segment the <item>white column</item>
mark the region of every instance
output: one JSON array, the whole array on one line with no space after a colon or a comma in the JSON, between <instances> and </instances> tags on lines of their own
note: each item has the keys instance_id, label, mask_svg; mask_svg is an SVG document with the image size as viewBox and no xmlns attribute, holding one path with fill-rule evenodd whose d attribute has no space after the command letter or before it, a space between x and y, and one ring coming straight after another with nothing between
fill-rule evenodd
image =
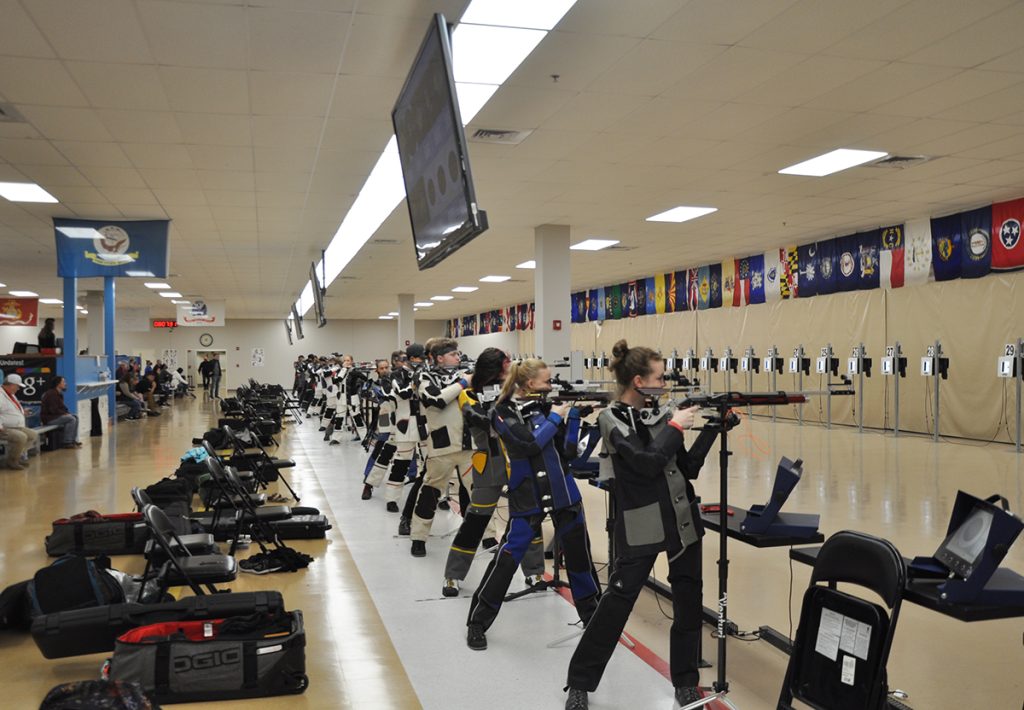
<instances>
[{"instance_id":1,"label":"white column","mask_svg":"<svg viewBox=\"0 0 1024 710\"><path fill-rule=\"evenodd\" d=\"M88 312L86 319L85 338L80 338L81 348L88 348L90 356L105 355L104 318L104 309L103 305L104 297L103 291L88 290L82 304Z\"/></svg>"},{"instance_id":2,"label":"white column","mask_svg":"<svg viewBox=\"0 0 1024 710\"><path fill-rule=\"evenodd\" d=\"M398 294L398 328L397 349L404 350L407 346L415 341L414 294Z\"/></svg>"},{"instance_id":3,"label":"white column","mask_svg":"<svg viewBox=\"0 0 1024 710\"><path fill-rule=\"evenodd\" d=\"M535 277L535 352L550 364L568 357L570 352L570 227L566 225L542 225L535 228L535 240L534 257L536 262Z\"/></svg>"}]
</instances>

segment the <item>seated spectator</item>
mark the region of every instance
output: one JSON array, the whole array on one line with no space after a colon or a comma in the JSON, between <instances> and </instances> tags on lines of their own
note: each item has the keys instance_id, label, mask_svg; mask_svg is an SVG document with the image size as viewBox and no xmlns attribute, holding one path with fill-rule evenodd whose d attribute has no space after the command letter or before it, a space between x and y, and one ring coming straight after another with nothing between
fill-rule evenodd
<instances>
[{"instance_id":1,"label":"seated spectator","mask_svg":"<svg viewBox=\"0 0 1024 710\"><path fill-rule=\"evenodd\" d=\"M147 407L147 414L150 416L159 416L158 405L155 399L156 385L155 376L152 370L141 379L137 381L134 387L134 391L141 396Z\"/></svg>"},{"instance_id":2,"label":"seated spectator","mask_svg":"<svg viewBox=\"0 0 1024 710\"><path fill-rule=\"evenodd\" d=\"M38 434L32 429L27 427L23 408L16 395L19 389L24 386L21 376L16 374L10 374L5 379L0 392L0 437L6 441L6 467L13 469L27 469L28 465L21 462L22 456L27 449L34 447L38 439Z\"/></svg>"},{"instance_id":3,"label":"seated spectator","mask_svg":"<svg viewBox=\"0 0 1024 710\"><path fill-rule=\"evenodd\" d=\"M171 374L171 384L174 390L175 396L183 396L188 395L195 399L195 395L190 392L188 383L183 374L183 368L177 368L177 370Z\"/></svg>"},{"instance_id":4,"label":"seated spectator","mask_svg":"<svg viewBox=\"0 0 1024 710\"><path fill-rule=\"evenodd\" d=\"M49 387L42 397L40 415L42 425L55 425L61 427L60 446L64 448L79 448L83 445L78 439L79 420L76 414L72 414L65 405L63 394L67 388L67 383L64 377L56 376L51 381Z\"/></svg>"},{"instance_id":5,"label":"seated spectator","mask_svg":"<svg viewBox=\"0 0 1024 710\"><path fill-rule=\"evenodd\" d=\"M137 384L137 376L133 374L127 374L119 380L118 385L117 400L126 404L129 406L129 414L126 419L133 420L137 420L141 418L143 409L143 397L134 391L134 385Z\"/></svg>"}]
</instances>

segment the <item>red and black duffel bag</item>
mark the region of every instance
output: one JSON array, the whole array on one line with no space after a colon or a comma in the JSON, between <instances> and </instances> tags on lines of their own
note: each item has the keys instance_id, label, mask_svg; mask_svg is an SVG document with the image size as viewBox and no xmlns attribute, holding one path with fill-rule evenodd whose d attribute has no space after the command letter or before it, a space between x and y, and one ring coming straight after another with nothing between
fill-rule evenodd
<instances>
[{"instance_id":1,"label":"red and black duffel bag","mask_svg":"<svg viewBox=\"0 0 1024 710\"><path fill-rule=\"evenodd\" d=\"M305 671L305 636L301 611L265 613L216 620L160 623L133 629L118 638L108 669L109 679L136 682L161 703L195 702L264 697L303 693L309 684Z\"/></svg>"},{"instance_id":2,"label":"red and black duffel bag","mask_svg":"<svg viewBox=\"0 0 1024 710\"><path fill-rule=\"evenodd\" d=\"M92 555L115 555L142 554L150 535L141 513L103 514L91 510L69 517L53 521L51 534L44 539L48 556L57 557L67 554Z\"/></svg>"}]
</instances>

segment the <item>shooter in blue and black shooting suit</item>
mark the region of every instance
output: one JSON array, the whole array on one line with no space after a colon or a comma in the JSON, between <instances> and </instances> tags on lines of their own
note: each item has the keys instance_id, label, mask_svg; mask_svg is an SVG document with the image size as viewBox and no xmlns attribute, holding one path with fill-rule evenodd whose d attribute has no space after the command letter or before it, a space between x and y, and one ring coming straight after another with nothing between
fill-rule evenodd
<instances>
[{"instance_id":1,"label":"shooter in blue and black shooting suit","mask_svg":"<svg viewBox=\"0 0 1024 710\"><path fill-rule=\"evenodd\" d=\"M528 359L512 365L494 410L492 421L509 461L508 499L511 521L505 540L485 572L482 582L473 597L467 624L467 645L473 650L484 650L487 646L485 633L497 616L510 583L530 544L538 536L543 519L550 514L564 555L572 596L580 619L586 624L596 608L600 593L592 559L580 494L566 460L575 458L580 424L579 413L567 404L551 405L536 396L550 391L550 371L542 360Z\"/></svg>"}]
</instances>

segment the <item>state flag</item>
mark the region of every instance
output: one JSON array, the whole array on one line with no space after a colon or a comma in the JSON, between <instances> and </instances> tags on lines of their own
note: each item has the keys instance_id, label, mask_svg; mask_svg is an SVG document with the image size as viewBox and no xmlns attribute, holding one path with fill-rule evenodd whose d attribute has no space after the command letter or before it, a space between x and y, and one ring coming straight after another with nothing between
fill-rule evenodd
<instances>
[{"instance_id":1,"label":"state flag","mask_svg":"<svg viewBox=\"0 0 1024 710\"><path fill-rule=\"evenodd\" d=\"M848 292L859 289L860 280L859 269L860 247L858 235L843 236L835 239L836 288L836 292Z\"/></svg>"},{"instance_id":2,"label":"state flag","mask_svg":"<svg viewBox=\"0 0 1024 710\"><path fill-rule=\"evenodd\" d=\"M527 329L531 330L534 328L535 316L535 303L529 303L527 310Z\"/></svg>"},{"instance_id":3,"label":"state flag","mask_svg":"<svg viewBox=\"0 0 1024 710\"><path fill-rule=\"evenodd\" d=\"M759 254L747 258L750 270L749 303L754 304L764 304L766 299L765 291L764 254Z\"/></svg>"},{"instance_id":4,"label":"state flag","mask_svg":"<svg viewBox=\"0 0 1024 710\"><path fill-rule=\"evenodd\" d=\"M720 265L721 275L722 293L721 297L722 303L722 307L734 307L736 272L736 260L732 258L728 258L723 260Z\"/></svg>"},{"instance_id":5,"label":"state flag","mask_svg":"<svg viewBox=\"0 0 1024 710\"><path fill-rule=\"evenodd\" d=\"M961 213L962 241L962 255L961 274L962 278L979 278L988 274L991 270L992 258L992 205Z\"/></svg>"},{"instance_id":6,"label":"state flag","mask_svg":"<svg viewBox=\"0 0 1024 710\"><path fill-rule=\"evenodd\" d=\"M676 272L669 272L663 275L665 292L665 313L671 313L676 311L676 298L677 294L676 285Z\"/></svg>"},{"instance_id":7,"label":"state flag","mask_svg":"<svg viewBox=\"0 0 1024 710\"><path fill-rule=\"evenodd\" d=\"M722 274L721 269L722 265L719 263L708 265L709 277L709 297L708 308L722 308Z\"/></svg>"},{"instance_id":8,"label":"state flag","mask_svg":"<svg viewBox=\"0 0 1024 710\"><path fill-rule=\"evenodd\" d=\"M688 269L686 273L686 288L687 294L686 301L688 310L695 311L700 308L700 269Z\"/></svg>"},{"instance_id":9,"label":"state flag","mask_svg":"<svg viewBox=\"0 0 1024 710\"><path fill-rule=\"evenodd\" d=\"M836 276L837 272L836 259L836 239L818 240L816 252L817 261L816 290L817 296L835 293L837 289Z\"/></svg>"},{"instance_id":10,"label":"state flag","mask_svg":"<svg viewBox=\"0 0 1024 710\"><path fill-rule=\"evenodd\" d=\"M621 319L622 315L622 287L619 283L610 287L611 294L609 303L611 311L610 310L609 318L613 320Z\"/></svg>"},{"instance_id":11,"label":"state flag","mask_svg":"<svg viewBox=\"0 0 1024 710\"><path fill-rule=\"evenodd\" d=\"M962 224L960 214L956 214L931 220L931 228L933 251L932 262L936 281L945 281L960 278L962 271L961 245L962 241Z\"/></svg>"},{"instance_id":12,"label":"state flag","mask_svg":"<svg viewBox=\"0 0 1024 710\"><path fill-rule=\"evenodd\" d=\"M516 306L511 306L506 308L505 319L506 330L510 332L515 332L518 328L518 314Z\"/></svg>"},{"instance_id":13,"label":"state flag","mask_svg":"<svg viewBox=\"0 0 1024 710\"><path fill-rule=\"evenodd\" d=\"M858 242L858 289L863 290L877 289L879 285L879 258L880 230L873 230L869 232L857 234Z\"/></svg>"},{"instance_id":14,"label":"state flag","mask_svg":"<svg viewBox=\"0 0 1024 710\"><path fill-rule=\"evenodd\" d=\"M505 332L502 310L498 309L491 312L491 331L494 333L498 333Z\"/></svg>"},{"instance_id":15,"label":"state flag","mask_svg":"<svg viewBox=\"0 0 1024 710\"><path fill-rule=\"evenodd\" d=\"M654 299L655 313L660 314L664 314L667 309L666 281L665 274L658 274L654 276L654 290L655 294Z\"/></svg>"},{"instance_id":16,"label":"state flag","mask_svg":"<svg viewBox=\"0 0 1024 710\"><path fill-rule=\"evenodd\" d=\"M640 311L640 315L652 315L656 313L656 286L654 276L643 279L644 295L642 302L644 305Z\"/></svg>"},{"instance_id":17,"label":"state flag","mask_svg":"<svg viewBox=\"0 0 1024 710\"><path fill-rule=\"evenodd\" d=\"M1024 267L1024 248L1021 244L1021 228L1024 223L1024 197L1016 200L992 204L992 248L991 267L995 270L1012 270Z\"/></svg>"},{"instance_id":18,"label":"state flag","mask_svg":"<svg viewBox=\"0 0 1024 710\"><path fill-rule=\"evenodd\" d=\"M797 277L798 288L795 294L801 298L813 297L818 294L819 269L818 258L818 247L817 242L797 247L798 266Z\"/></svg>"},{"instance_id":19,"label":"state flag","mask_svg":"<svg viewBox=\"0 0 1024 710\"><path fill-rule=\"evenodd\" d=\"M632 281L627 283L627 289L626 302L623 311L624 317L636 317L638 314L639 302L638 304L639 293L637 281Z\"/></svg>"},{"instance_id":20,"label":"state flag","mask_svg":"<svg viewBox=\"0 0 1024 710\"><path fill-rule=\"evenodd\" d=\"M709 308L711 300L710 275L710 266L702 266L697 269L698 297L698 310L705 310Z\"/></svg>"},{"instance_id":21,"label":"state flag","mask_svg":"<svg viewBox=\"0 0 1024 710\"><path fill-rule=\"evenodd\" d=\"M887 289L900 288L904 286L904 259L905 253L904 230L903 225L895 225L880 230L879 271L879 282L881 287Z\"/></svg>"},{"instance_id":22,"label":"state flag","mask_svg":"<svg viewBox=\"0 0 1024 710\"><path fill-rule=\"evenodd\" d=\"M597 320L604 321L607 317L607 310L608 301L605 287L598 288L598 296L597 301L598 305L597 310Z\"/></svg>"},{"instance_id":23,"label":"state flag","mask_svg":"<svg viewBox=\"0 0 1024 710\"><path fill-rule=\"evenodd\" d=\"M790 257L791 248L781 248L779 251L780 269L779 278L781 298L786 299L797 297L797 276L794 272L793 264L794 260L798 264L798 255L792 259ZM792 251L797 251L793 247Z\"/></svg>"},{"instance_id":24,"label":"state flag","mask_svg":"<svg viewBox=\"0 0 1024 710\"><path fill-rule=\"evenodd\" d=\"M588 321L595 321L599 319L598 312L599 295L597 289L590 289L588 295L588 306L587 317Z\"/></svg>"},{"instance_id":25,"label":"state flag","mask_svg":"<svg viewBox=\"0 0 1024 710\"><path fill-rule=\"evenodd\" d=\"M750 257L747 257L735 260L735 281L732 301L732 305L737 307L749 305L751 302L751 270Z\"/></svg>"},{"instance_id":26,"label":"state flag","mask_svg":"<svg viewBox=\"0 0 1024 710\"><path fill-rule=\"evenodd\" d=\"M780 251L777 249L768 250L763 256L764 272L764 286L765 302L772 303L781 299L781 285L780 281L781 277L782 269L780 258Z\"/></svg>"},{"instance_id":27,"label":"state flag","mask_svg":"<svg viewBox=\"0 0 1024 710\"><path fill-rule=\"evenodd\" d=\"M571 299L571 323L580 323L585 321L585 298L583 292L577 292L572 294Z\"/></svg>"},{"instance_id":28,"label":"state flag","mask_svg":"<svg viewBox=\"0 0 1024 710\"><path fill-rule=\"evenodd\" d=\"M928 282L932 263L932 244L930 220L926 219L909 220L904 226L904 286L911 286L924 284Z\"/></svg>"},{"instance_id":29,"label":"state flag","mask_svg":"<svg viewBox=\"0 0 1024 710\"><path fill-rule=\"evenodd\" d=\"M451 331L453 338L457 338L461 337L461 323L459 319L455 318L449 322L449 327Z\"/></svg>"}]
</instances>

